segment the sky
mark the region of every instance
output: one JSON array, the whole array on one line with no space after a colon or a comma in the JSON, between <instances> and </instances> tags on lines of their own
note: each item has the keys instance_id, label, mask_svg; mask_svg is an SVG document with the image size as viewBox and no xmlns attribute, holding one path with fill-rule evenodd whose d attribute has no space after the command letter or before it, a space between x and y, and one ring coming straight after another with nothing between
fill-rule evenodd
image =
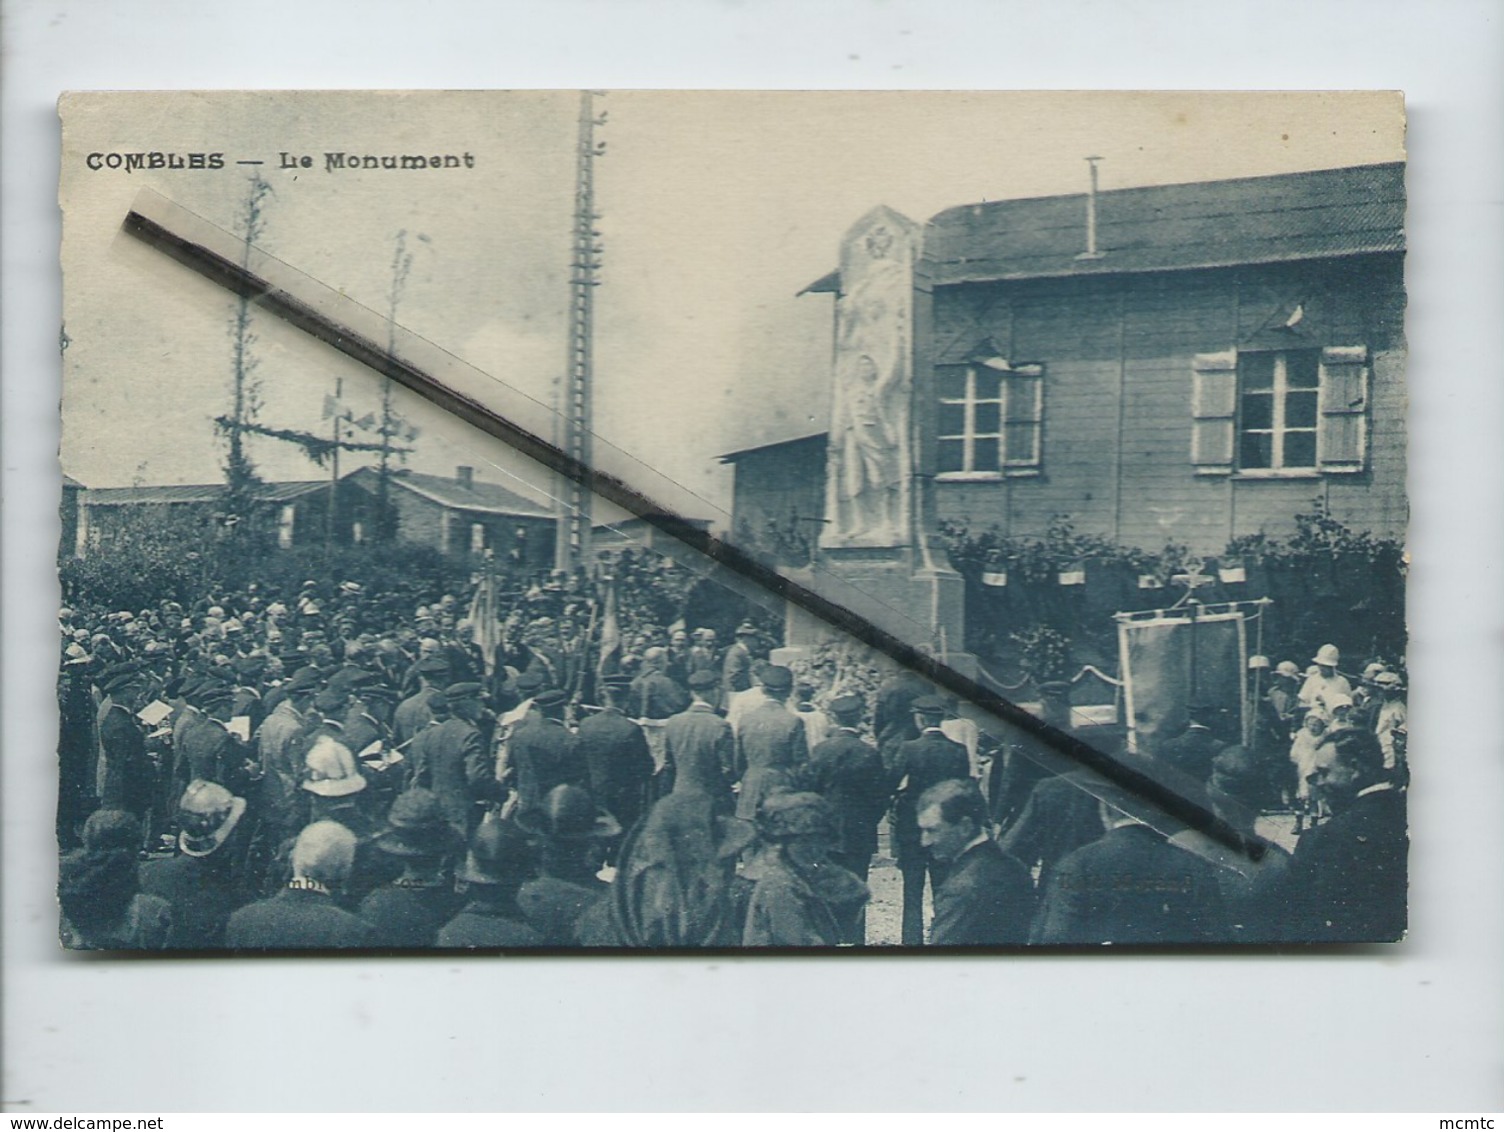
<instances>
[{"instance_id":1,"label":"sky","mask_svg":"<svg viewBox=\"0 0 1504 1132\"><path fill-rule=\"evenodd\" d=\"M706 517L729 504L730 472L715 457L734 449L823 430L829 401L832 297L796 293L834 267L841 234L874 205L885 204L920 222L955 204L1084 191L1087 154L1100 155L1102 189L1267 174L1403 159L1399 102L1384 94L824 93L608 92L596 100L606 154L595 164L603 265L595 301L595 422L598 435L700 496ZM261 249L386 316L390 312L393 257L400 232L413 261L394 314L400 326L546 405L565 366L577 96L575 92L78 95L66 103L63 163L65 350L62 470L90 487L219 482L224 449L210 422L229 407L233 299L118 233L120 221L140 190L151 189L224 229L239 230L250 176L269 180ZM359 414L379 407L379 378L264 315L253 318L263 424L326 431L320 407L337 382ZM457 464L537 498L549 481L487 439L402 393L399 407L423 431L408 462L417 470L450 475ZM470 153L474 169L427 171L326 171L324 153ZM90 170L90 152L224 152L221 170ZM287 443L255 438L249 452L267 480L312 479L328 476ZM312 168L280 169L282 153L312 156Z\"/></svg>"}]
</instances>

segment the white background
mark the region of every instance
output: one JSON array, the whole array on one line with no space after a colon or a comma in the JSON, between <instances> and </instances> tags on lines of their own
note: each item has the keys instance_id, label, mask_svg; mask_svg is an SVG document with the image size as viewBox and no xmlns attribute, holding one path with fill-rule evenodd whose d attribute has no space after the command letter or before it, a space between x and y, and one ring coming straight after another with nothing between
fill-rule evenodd
<instances>
[{"instance_id":1,"label":"white background","mask_svg":"<svg viewBox=\"0 0 1504 1132\"><path fill-rule=\"evenodd\" d=\"M4 693L4 1106L14 1111L543 1108L1404 1109L1459 1112L1504 1107L1501 791L1501 492L1501 145L1504 37L1498 3L1057 1L1053 3L747 2L361 3L4 2L3 239ZM53 711L59 305L56 94L64 89L196 87L948 87L1402 88L1409 94L1412 573L1412 937L1400 947L1343 952L949 958L524 960L97 961L64 957L54 945Z\"/></svg>"}]
</instances>

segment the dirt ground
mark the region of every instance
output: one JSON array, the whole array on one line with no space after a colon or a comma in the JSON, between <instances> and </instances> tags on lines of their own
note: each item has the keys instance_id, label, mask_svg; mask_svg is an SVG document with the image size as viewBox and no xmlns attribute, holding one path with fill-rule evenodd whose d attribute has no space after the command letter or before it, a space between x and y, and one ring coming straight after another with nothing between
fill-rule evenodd
<instances>
[{"instance_id":1,"label":"dirt ground","mask_svg":"<svg viewBox=\"0 0 1504 1132\"><path fill-rule=\"evenodd\" d=\"M901 943L902 879L892 854L887 821L879 828L879 854L874 858L867 880L873 896L868 906L866 929L866 943L870 946L895 946ZM925 924L929 923L931 912L930 894L927 888L925 899Z\"/></svg>"}]
</instances>

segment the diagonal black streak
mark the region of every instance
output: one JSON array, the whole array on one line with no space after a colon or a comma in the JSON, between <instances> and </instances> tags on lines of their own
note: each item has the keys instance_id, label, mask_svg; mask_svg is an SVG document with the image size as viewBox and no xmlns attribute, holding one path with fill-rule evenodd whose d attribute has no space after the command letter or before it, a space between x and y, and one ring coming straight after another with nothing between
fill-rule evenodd
<instances>
[{"instance_id":1,"label":"diagonal black streak","mask_svg":"<svg viewBox=\"0 0 1504 1132\"><path fill-rule=\"evenodd\" d=\"M568 478L716 563L862 642L1078 764L1142 798L1174 818L1257 861L1264 855L1265 843L1231 825L1208 806L1042 720L955 669L836 602L762 564L737 547L693 525L612 474L597 471L555 445L391 353L381 345L333 321L307 303L206 246L180 235L132 209L124 219L123 230L224 288L248 300L371 369L395 381L487 435L500 440L559 475Z\"/></svg>"}]
</instances>

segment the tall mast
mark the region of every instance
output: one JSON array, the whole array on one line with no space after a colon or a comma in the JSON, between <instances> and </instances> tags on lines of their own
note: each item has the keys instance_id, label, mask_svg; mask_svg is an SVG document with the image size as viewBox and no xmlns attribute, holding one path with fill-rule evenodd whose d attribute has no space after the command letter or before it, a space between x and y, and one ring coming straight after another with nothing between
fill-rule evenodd
<instances>
[{"instance_id":1,"label":"tall mast","mask_svg":"<svg viewBox=\"0 0 1504 1132\"><path fill-rule=\"evenodd\" d=\"M580 101L570 285L569 341L562 411L564 420L564 450L586 467L592 464L593 296L602 249L595 228L594 159L604 153L605 143L595 141L595 128L605 123L605 114L595 115L592 91L582 91ZM562 506L556 544L556 568L568 571L589 560L592 522L592 493L588 482L568 480L559 492Z\"/></svg>"}]
</instances>

